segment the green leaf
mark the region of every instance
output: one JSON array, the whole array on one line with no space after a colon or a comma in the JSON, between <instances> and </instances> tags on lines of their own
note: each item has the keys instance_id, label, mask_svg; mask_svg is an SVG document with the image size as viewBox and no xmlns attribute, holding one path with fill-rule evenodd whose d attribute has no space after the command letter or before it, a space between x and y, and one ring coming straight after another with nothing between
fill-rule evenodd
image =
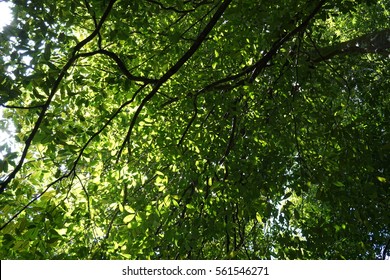
<instances>
[{"instance_id":1,"label":"green leaf","mask_svg":"<svg viewBox=\"0 0 390 280\"><path fill-rule=\"evenodd\" d=\"M125 216L123 220L124 223L127 224L131 222L135 217L137 215L133 214L131 214L126 216Z\"/></svg>"},{"instance_id":2,"label":"green leaf","mask_svg":"<svg viewBox=\"0 0 390 280\"><path fill-rule=\"evenodd\" d=\"M378 181L382 183L386 183L387 182L386 178L378 176L377 177Z\"/></svg>"}]
</instances>

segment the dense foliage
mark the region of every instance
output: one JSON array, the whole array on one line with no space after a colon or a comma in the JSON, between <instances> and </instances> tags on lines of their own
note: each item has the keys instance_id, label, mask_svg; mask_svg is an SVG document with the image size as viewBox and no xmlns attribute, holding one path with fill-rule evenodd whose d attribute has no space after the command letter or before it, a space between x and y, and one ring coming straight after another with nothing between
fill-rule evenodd
<instances>
[{"instance_id":1,"label":"dense foliage","mask_svg":"<svg viewBox=\"0 0 390 280\"><path fill-rule=\"evenodd\" d=\"M0 33L0 102L3 109L1 129L13 135L0 145L0 227L0 257L10 259L380 259L390 255L390 78L390 1L339 0L335 1L207 0L83 0L13 0L13 22Z\"/></svg>"}]
</instances>

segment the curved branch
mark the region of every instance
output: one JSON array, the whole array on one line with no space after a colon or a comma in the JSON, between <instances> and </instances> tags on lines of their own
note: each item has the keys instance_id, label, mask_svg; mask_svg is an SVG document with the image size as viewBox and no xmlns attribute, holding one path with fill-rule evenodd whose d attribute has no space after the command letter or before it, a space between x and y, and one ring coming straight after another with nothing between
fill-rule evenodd
<instances>
[{"instance_id":1,"label":"curved branch","mask_svg":"<svg viewBox=\"0 0 390 280\"><path fill-rule=\"evenodd\" d=\"M225 0L220 6L216 12L206 26L199 35L192 45L184 55L160 78L150 93L143 99L141 103L138 107L131 120L128 132L118 153L117 160L118 162L125 146L130 140L131 134L140 113L148 101L152 99L153 97L158 91L161 86L177 72L178 72L183 65L188 61L199 48L203 42L206 38L229 5L232 0Z\"/></svg>"},{"instance_id":2,"label":"curved branch","mask_svg":"<svg viewBox=\"0 0 390 280\"><path fill-rule=\"evenodd\" d=\"M253 82L258 75L260 74L261 70L265 68L270 60L274 57L284 43L288 41L294 36L305 29L309 23L317 14L325 4L326 0L321 0L309 15L304 19L300 25L274 43L270 50L257 62L251 67L246 70L246 72L253 72L249 81Z\"/></svg>"},{"instance_id":3,"label":"curved branch","mask_svg":"<svg viewBox=\"0 0 390 280\"><path fill-rule=\"evenodd\" d=\"M62 69L59 75L55 81L51 89L50 94L42 108L38 118L28 138L26 139L24 148L20 159L18 163L13 170L7 177L4 181L0 182L0 194L4 192L7 186L13 179L22 167L28 151L31 145L32 141L37 133L39 128L45 117L47 111L50 105L53 98L57 91L60 84L65 76L67 72L74 63L78 58L77 52L81 50L83 46L84 46L91 41L98 35L101 28L108 16L113 7L116 0L111 0L108 5L95 30L85 39L76 45L69 60Z\"/></svg>"},{"instance_id":4,"label":"curved branch","mask_svg":"<svg viewBox=\"0 0 390 280\"><path fill-rule=\"evenodd\" d=\"M53 186L64 179L69 177L72 173L67 173L46 186L46 187L42 192L37 195L32 199L15 214L4 224L0 227L0 231L4 229L6 227L15 219L25 210L32 204L41 197Z\"/></svg>"},{"instance_id":5,"label":"curved branch","mask_svg":"<svg viewBox=\"0 0 390 280\"><path fill-rule=\"evenodd\" d=\"M56 179L56 180L47 185L45 189L38 195L32 199L29 203L24 206L2 226L0 227L0 231L6 227L10 223L15 219L25 210L33 203L37 200L53 186L64 179L70 177L73 173L76 177L76 169L77 165L81 158L85 150L95 137L102 133L102 132L112 121L122 110L126 106L133 102L136 96L145 86L145 85L139 88L135 93L132 98L132 99L124 103L118 108L101 128L91 136L88 140L80 150L76 159L73 163L72 167L69 172ZM88 198L86 190L82 184L82 186ZM89 199L88 202L89 205Z\"/></svg>"},{"instance_id":6,"label":"curved branch","mask_svg":"<svg viewBox=\"0 0 390 280\"><path fill-rule=\"evenodd\" d=\"M115 61L118 67L125 76L130 80L138 81L143 82L148 84L151 83L155 83L159 80L143 77L138 77L131 74L127 68L125 64L118 56L118 55L113 52L102 49L101 49L96 53L102 54L108 56Z\"/></svg>"},{"instance_id":7,"label":"curved branch","mask_svg":"<svg viewBox=\"0 0 390 280\"><path fill-rule=\"evenodd\" d=\"M268 66L268 64L271 60L277 53L281 46L288 41L294 36L300 32L302 32L313 18L315 17L325 3L327 1L321 0L309 15L303 20L301 24L291 31L282 37L277 39L273 44L269 51L265 53L263 57L254 64L249 66L245 66L241 71L235 74L231 74L214 82L203 87L198 93L199 94L218 88L226 89L231 89L238 86L243 85L246 83L253 83L256 77L260 74L261 70ZM248 81L247 75L251 74L251 75ZM233 85L229 84L231 82L236 82Z\"/></svg>"}]
</instances>

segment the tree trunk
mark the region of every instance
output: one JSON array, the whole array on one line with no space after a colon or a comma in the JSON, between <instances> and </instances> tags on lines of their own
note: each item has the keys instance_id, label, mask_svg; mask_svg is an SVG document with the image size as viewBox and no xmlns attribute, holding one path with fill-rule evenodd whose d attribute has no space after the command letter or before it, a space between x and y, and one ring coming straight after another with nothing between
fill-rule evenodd
<instances>
[{"instance_id":1,"label":"tree trunk","mask_svg":"<svg viewBox=\"0 0 390 280\"><path fill-rule=\"evenodd\" d=\"M348 41L344 42L328 47L321 48L317 49L310 54L311 61L315 62L319 62L330 59L336 56L352 54L359 53L375 53L385 55L390 55L390 29L386 29L384 30L378 31L355 38Z\"/></svg>"}]
</instances>

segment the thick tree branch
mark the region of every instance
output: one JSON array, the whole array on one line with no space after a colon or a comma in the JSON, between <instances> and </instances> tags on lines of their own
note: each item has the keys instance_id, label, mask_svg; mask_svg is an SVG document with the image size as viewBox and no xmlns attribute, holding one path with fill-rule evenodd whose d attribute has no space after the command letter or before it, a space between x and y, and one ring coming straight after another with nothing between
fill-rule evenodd
<instances>
[{"instance_id":1,"label":"thick tree branch","mask_svg":"<svg viewBox=\"0 0 390 280\"><path fill-rule=\"evenodd\" d=\"M372 53L386 55L390 55L390 29L386 29L374 32L373 32L332 46L322 48L318 48L310 54L310 60L315 63L316 63L330 59L336 56L339 56L351 54L359 54Z\"/></svg>"}]
</instances>

